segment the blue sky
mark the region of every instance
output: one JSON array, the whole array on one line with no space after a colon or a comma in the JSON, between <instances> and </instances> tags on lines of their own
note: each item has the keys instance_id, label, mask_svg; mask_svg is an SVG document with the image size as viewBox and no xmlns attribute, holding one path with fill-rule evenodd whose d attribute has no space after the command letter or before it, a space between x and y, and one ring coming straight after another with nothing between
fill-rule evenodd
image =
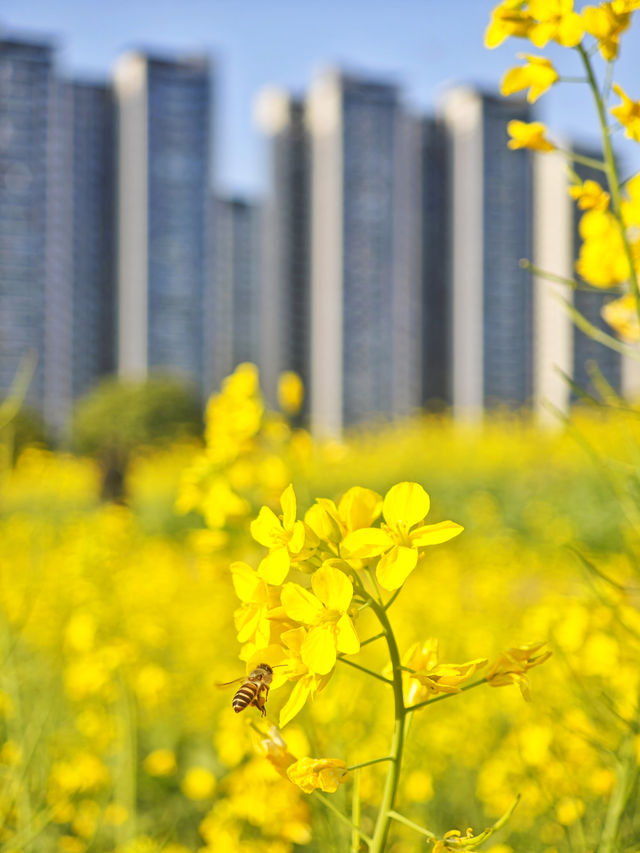
<instances>
[{"instance_id":1,"label":"blue sky","mask_svg":"<svg viewBox=\"0 0 640 853\"><path fill-rule=\"evenodd\" d=\"M417 111L432 111L443 88L452 82L469 82L496 89L505 70L516 63L516 52L542 53L551 57L566 76L582 72L575 52L549 47L540 52L521 40L511 39L495 51L483 48L483 32L495 2L482 0L108 0L3 0L0 16L1 30L54 38L59 48L60 63L65 73L94 78L107 77L116 57L127 48L143 46L174 52L209 51L216 60L216 169L218 186L226 192L259 193L264 186L264 147L252 121L252 106L259 88L272 83L303 93L318 68L331 63L393 79L403 86L408 104ZM538 102L539 115L554 131L589 142L597 142L595 114L586 87L570 84L556 87ZM633 98L640 99L640 12L625 40L616 78ZM640 169L640 146L626 146L620 136L620 148L630 171Z\"/></svg>"}]
</instances>

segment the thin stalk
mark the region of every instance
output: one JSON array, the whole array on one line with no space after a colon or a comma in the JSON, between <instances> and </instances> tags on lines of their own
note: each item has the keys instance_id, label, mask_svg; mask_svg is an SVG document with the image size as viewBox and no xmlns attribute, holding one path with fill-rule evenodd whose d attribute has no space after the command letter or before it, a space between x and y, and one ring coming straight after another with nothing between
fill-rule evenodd
<instances>
[{"instance_id":1,"label":"thin stalk","mask_svg":"<svg viewBox=\"0 0 640 853\"><path fill-rule=\"evenodd\" d=\"M395 637L384 606L374 602L372 606L384 631L393 672L394 710L394 727L390 752L390 761L372 842L370 847L371 853L382 853L385 847L391 820L391 812L393 808L399 780L404 745L406 713L403 697L402 672L400 656Z\"/></svg>"},{"instance_id":2,"label":"thin stalk","mask_svg":"<svg viewBox=\"0 0 640 853\"><path fill-rule=\"evenodd\" d=\"M351 820L344 815L331 801L328 797L326 797L317 790L313 792L313 796L321 802L345 824L353 830L355 827ZM359 833L362 838L370 847L372 843L371 837L359 830Z\"/></svg>"},{"instance_id":3,"label":"thin stalk","mask_svg":"<svg viewBox=\"0 0 640 853\"><path fill-rule=\"evenodd\" d=\"M385 756L379 758L373 759L347 767L346 772L358 770L364 767L387 761L392 761L394 756Z\"/></svg>"},{"instance_id":4,"label":"thin stalk","mask_svg":"<svg viewBox=\"0 0 640 853\"><path fill-rule=\"evenodd\" d=\"M436 840L437 836L418 824L412 821L394 810L389 811L390 817L399 822L411 828L430 839Z\"/></svg>"},{"instance_id":5,"label":"thin stalk","mask_svg":"<svg viewBox=\"0 0 640 853\"><path fill-rule=\"evenodd\" d=\"M631 249L624 225L621 210L621 194L619 177L610 137L610 131L605 110L605 105L599 91L590 58L583 46L579 44L577 48L581 56L588 78L590 87L594 98L603 140L603 147L613 211L618 223L629 268L629 276L632 292L635 298L639 322L640 322L640 289Z\"/></svg>"},{"instance_id":6,"label":"thin stalk","mask_svg":"<svg viewBox=\"0 0 640 853\"><path fill-rule=\"evenodd\" d=\"M351 853L358 853L360 846L360 839L361 835L360 830L361 803L360 796L360 771L358 770L354 774L352 800L352 814L351 818L353 826L351 840Z\"/></svg>"},{"instance_id":7,"label":"thin stalk","mask_svg":"<svg viewBox=\"0 0 640 853\"><path fill-rule=\"evenodd\" d=\"M370 643L382 638L385 636L384 632L381 632L361 642L360 646L362 647L369 644Z\"/></svg>"},{"instance_id":8,"label":"thin stalk","mask_svg":"<svg viewBox=\"0 0 640 853\"><path fill-rule=\"evenodd\" d=\"M606 162L589 157L570 150L558 148L558 152L562 154L569 159L573 161L589 167L595 169L605 172L608 172L608 168Z\"/></svg>"},{"instance_id":9,"label":"thin stalk","mask_svg":"<svg viewBox=\"0 0 640 853\"><path fill-rule=\"evenodd\" d=\"M393 681L375 672L340 655L338 655L337 660L361 671L369 675L390 685L393 685Z\"/></svg>"}]
</instances>

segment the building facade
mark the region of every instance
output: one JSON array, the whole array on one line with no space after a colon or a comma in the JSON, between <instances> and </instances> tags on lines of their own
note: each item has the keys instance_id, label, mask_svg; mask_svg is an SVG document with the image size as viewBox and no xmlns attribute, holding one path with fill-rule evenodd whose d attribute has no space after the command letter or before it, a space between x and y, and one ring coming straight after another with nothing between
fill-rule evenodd
<instances>
[{"instance_id":1,"label":"building facade","mask_svg":"<svg viewBox=\"0 0 640 853\"><path fill-rule=\"evenodd\" d=\"M415 124L404 111L397 86L330 70L318 77L309 93L309 122L311 145L311 426L317 434L337 435L346 426L367 422L373 418L408 415L420 402L420 293L416 246L418 227L417 135Z\"/></svg>"},{"instance_id":2,"label":"building facade","mask_svg":"<svg viewBox=\"0 0 640 853\"><path fill-rule=\"evenodd\" d=\"M206 299L209 257L210 128L211 86L209 61L205 56L174 60L142 53L129 53L120 58L115 67L114 88L117 107L118 261L118 373L123 376L144 377L150 370L171 371L191 380L204 394L205 366L211 348L206 333L210 309Z\"/></svg>"},{"instance_id":3,"label":"building facade","mask_svg":"<svg viewBox=\"0 0 640 853\"><path fill-rule=\"evenodd\" d=\"M533 213L530 152L509 150L507 125L510 120L530 121L530 108L526 101L488 95L466 87L459 87L448 92L442 104L441 115L446 128L450 158L450 257L452 376L452 402L455 415L476 417L486 408L497 406L517 407L530 403L533 392L533 305L529 274L518 265L521 258L531 258Z\"/></svg>"},{"instance_id":4,"label":"building facade","mask_svg":"<svg viewBox=\"0 0 640 853\"><path fill-rule=\"evenodd\" d=\"M260 297L260 273L259 256L260 234L260 210L256 204L243 199L214 197L213 202L212 220L213 268L212 272L213 304L211 379L212 389L218 390L223 379L231 373L238 364L245 362L259 363L262 332L262 315Z\"/></svg>"},{"instance_id":5,"label":"building facade","mask_svg":"<svg viewBox=\"0 0 640 853\"><path fill-rule=\"evenodd\" d=\"M304 99L295 98L280 89L270 88L260 92L255 109L257 123L267 140L267 191L264 207L261 247L262 344L259 362L264 390L269 402L276 403L278 376L284 371L294 371L302 379L306 393L303 414L307 412L310 387L310 339L311 317L310 276L310 168L309 137L306 124Z\"/></svg>"}]
</instances>

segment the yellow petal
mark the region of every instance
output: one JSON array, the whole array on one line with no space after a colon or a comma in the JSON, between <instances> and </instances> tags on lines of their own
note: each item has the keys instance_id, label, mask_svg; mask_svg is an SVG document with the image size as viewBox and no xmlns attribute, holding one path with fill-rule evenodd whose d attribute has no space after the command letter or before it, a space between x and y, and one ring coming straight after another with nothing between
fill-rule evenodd
<instances>
[{"instance_id":1,"label":"yellow petal","mask_svg":"<svg viewBox=\"0 0 640 853\"><path fill-rule=\"evenodd\" d=\"M287 548L283 547L272 550L260 563L258 569L258 576L268 583L275 585L280 585L285 579L289 571L290 565L290 558Z\"/></svg>"},{"instance_id":2,"label":"yellow petal","mask_svg":"<svg viewBox=\"0 0 640 853\"><path fill-rule=\"evenodd\" d=\"M283 586L281 594L281 602L287 615L292 619L305 623L310 624L323 609L321 602L313 594L297 584L289 582Z\"/></svg>"},{"instance_id":3,"label":"yellow petal","mask_svg":"<svg viewBox=\"0 0 640 853\"><path fill-rule=\"evenodd\" d=\"M281 496L280 501L283 512L283 525L284 529L289 531L293 528L296 518L297 507L295 493L292 484L290 484L284 491Z\"/></svg>"},{"instance_id":4,"label":"yellow petal","mask_svg":"<svg viewBox=\"0 0 640 853\"><path fill-rule=\"evenodd\" d=\"M338 543L341 538L340 527L335 517L323 506L319 503L315 503L305 514L304 519L307 524L320 540L333 543Z\"/></svg>"},{"instance_id":5,"label":"yellow petal","mask_svg":"<svg viewBox=\"0 0 640 853\"><path fill-rule=\"evenodd\" d=\"M354 559L364 559L380 555L387 550L393 545L393 541L387 532L378 528L364 528L348 533L342 543L341 550L343 557Z\"/></svg>"},{"instance_id":6,"label":"yellow petal","mask_svg":"<svg viewBox=\"0 0 640 853\"><path fill-rule=\"evenodd\" d=\"M356 486L349 489L340 500L338 507L340 517L349 531L370 527L380 514L382 506L382 496L370 489Z\"/></svg>"},{"instance_id":7,"label":"yellow petal","mask_svg":"<svg viewBox=\"0 0 640 853\"><path fill-rule=\"evenodd\" d=\"M250 529L252 537L258 542L268 548L276 547L282 543L282 527L279 520L275 514L270 508L263 506L260 510L256 519L251 522Z\"/></svg>"},{"instance_id":8,"label":"yellow petal","mask_svg":"<svg viewBox=\"0 0 640 853\"><path fill-rule=\"evenodd\" d=\"M443 543L453 538L461 533L464 529L461 525L449 520L434 524L422 526L413 531L410 535L411 543L414 548L418 548Z\"/></svg>"},{"instance_id":9,"label":"yellow petal","mask_svg":"<svg viewBox=\"0 0 640 853\"><path fill-rule=\"evenodd\" d=\"M313 590L318 599L329 609L345 613L353 596L353 585L347 576L339 569L325 562L314 574L311 581Z\"/></svg>"},{"instance_id":10,"label":"yellow petal","mask_svg":"<svg viewBox=\"0 0 640 853\"><path fill-rule=\"evenodd\" d=\"M291 537L288 546L290 553L297 554L302 550L305 544L305 527L303 522L300 520L294 523Z\"/></svg>"},{"instance_id":11,"label":"yellow petal","mask_svg":"<svg viewBox=\"0 0 640 853\"><path fill-rule=\"evenodd\" d=\"M302 645L301 656L303 662L311 672L324 675L330 672L336 664L336 649L333 625L326 623L310 630Z\"/></svg>"},{"instance_id":12,"label":"yellow petal","mask_svg":"<svg viewBox=\"0 0 640 853\"><path fill-rule=\"evenodd\" d=\"M399 588L416 566L418 558L418 553L415 549L402 546L395 546L386 554L379 561L376 572L377 579L384 589L391 591Z\"/></svg>"},{"instance_id":13,"label":"yellow petal","mask_svg":"<svg viewBox=\"0 0 640 853\"><path fill-rule=\"evenodd\" d=\"M339 652L346 654L357 654L360 649L360 642L354 626L349 616L345 612L337 622L336 647Z\"/></svg>"},{"instance_id":14,"label":"yellow petal","mask_svg":"<svg viewBox=\"0 0 640 853\"><path fill-rule=\"evenodd\" d=\"M307 677L302 677L295 685L286 703L281 709L279 717L279 727L282 728L297 715L304 705L309 695L312 681Z\"/></svg>"},{"instance_id":15,"label":"yellow petal","mask_svg":"<svg viewBox=\"0 0 640 853\"><path fill-rule=\"evenodd\" d=\"M236 594L241 601L248 602L253 600L256 590L260 583L260 580L255 571L246 563L238 561L231 564L230 569L232 576L232 581Z\"/></svg>"},{"instance_id":16,"label":"yellow petal","mask_svg":"<svg viewBox=\"0 0 640 853\"><path fill-rule=\"evenodd\" d=\"M383 512L385 520L389 525L394 527L401 524L405 526L410 527L423 520L428 513L430 506L429 496L420 484L409 482L403 482L393 486L386 494L383 503Z\"/></svg>"}]
</instances>

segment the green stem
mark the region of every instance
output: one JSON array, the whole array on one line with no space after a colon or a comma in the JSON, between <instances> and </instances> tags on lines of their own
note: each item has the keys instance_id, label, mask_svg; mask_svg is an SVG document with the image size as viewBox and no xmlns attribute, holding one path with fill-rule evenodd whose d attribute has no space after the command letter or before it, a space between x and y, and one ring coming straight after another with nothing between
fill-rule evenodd
<instances>
[{"instance_id":1,"label":"green stem","mask_svg":"<svg viewBox=\"0 0 640 853\"><path fill-rule=\"evenodd\" d=\"M358 853L360 846L360 839L361 835L360 828L361 803L360 796L360 773L358 769L354 776L353 784L352 803L352 825L353 823L351 842L351 853Z\"/></svg>"},{"instance_id":2,"label":"green stem","mask_svg":"<svg viewBox=\"0 0 640 853\"><path fill-rule=\"evenodd\" d=\"M421 826L392 809L389 813L390 817L399 822L413 829L428 838L435 840L438 837Z\"/></svg>"},{"instance_id":3,"label":"green stem","mask_svg":"<svg viewBox=\"0 0 640 853\"><path fill-rule=\"evenodd\" d=\"M347 767L347 772L358 770L364 767L369 766L374 764L393 760L393 756L386 756L374 759L373 759Z\"/></svg>"},{"instance_id":4,"label":"green stem","mask_svg":"<svg viewBox=\"0 0 640 853\"><path fill-rule=\"evenodd\" d=\"M394 727L390 752L390 761L372 842L370 847L371 853L380 853L384 850L388 834L390 822L399 780L403 752L407 711L404 704L403 695L402 673L400 655L393 631L385 609L383 605L373 602L372 606L384 631L393 672L394 710Z\"/></svg>"},{"instance_id":5,"label":"green stem","mask_svg":"<svg viewBox=\"0 0 640 853\"><path fill-rule=\"evenodd\" d=\"M577 48L581 56L588 78L590 87L594 98L603 140L603 148L611 197L612 208L618 223L629 268L629 275L631 290L635 298L639 322L640 322L640 290L632 253L621 212L621 193L619 176L610 137L610 131L605 110L605 105L597 84L590 58L582 45L578 44Z\"/></svg>"},{"instance_id":6,"label":"green stem","mask_svg":"<svg viewBox=\"0 0 640 853\"><path fill-rule=\"evenodd\" d=\"M352 830L356 828L352 821L348 818L327 798L317 790L313 792L313 796L321 802L345 824L351 828ZM371 837L366 835L359 829L359 833L362 839L370 846L372 842Z\"/></svg>"},{"instance_id":7,"label":"green stem","mask_svg":"<svg viewBox=\"0 0 640 853\"><path fill-rule=\"evenodd\" d=\"M375 672L340 655L338 655L337 660L361 671L369 675L390 685L393 685L393 681Z\"/></svg>"},{"instance_id":8,"label":"green stem","mask_svg":"<svg viewBox=\"0 0 640 853\"><path fill-rule=\"evenodd\" d=\"M577 152L565 149L557 148L558 152L562 154L569 159L581 164L607 173L608 169L606 162L605 162L579 154Z\"/></svg>"},{"instance_id":9,"label":"green stem","mask_svg":"<svg viewBox=\"0 0 640 853\"><path fill-rule=\"evenodd\" d=\"M384 637L384 632L381 632L361 642L360 646L362 647L368 644Z\"/></svg>"}]
</instances>

